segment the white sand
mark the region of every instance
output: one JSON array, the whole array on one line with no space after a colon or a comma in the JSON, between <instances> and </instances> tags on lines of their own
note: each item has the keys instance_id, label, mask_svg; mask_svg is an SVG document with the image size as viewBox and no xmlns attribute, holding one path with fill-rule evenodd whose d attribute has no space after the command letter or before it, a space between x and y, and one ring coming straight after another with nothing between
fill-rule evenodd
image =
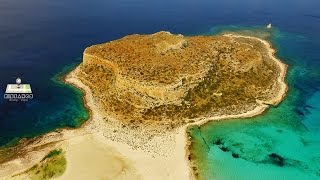
<instances>
[{"instance_id":1,"label":"white sand","mask_svg":"<svg viewBox=\"0 0 320 180\"><path fill-rule=\"evenodd\" d=\"M99 134L90 134L88 135L78 136L69 140L63 147L66 152L67 165L65 173L57 179L75 179L79 180L96 179L130 179L134 180L139 178L138 174L136 174L136 170L130 165L130 162L126 161L118 152L111 147L106 144L104 140L99 137Z\"/></svg>"}]
</instances>

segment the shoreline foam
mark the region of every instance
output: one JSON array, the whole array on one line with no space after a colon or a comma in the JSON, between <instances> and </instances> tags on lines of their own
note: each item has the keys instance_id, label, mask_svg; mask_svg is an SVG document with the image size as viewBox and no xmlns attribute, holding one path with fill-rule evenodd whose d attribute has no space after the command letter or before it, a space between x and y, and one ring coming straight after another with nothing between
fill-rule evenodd
<instances>
[{"instance_id":1,"label":"shoreline foam","mask_svg":"<svg viewBox=\"0 0 320 180\"><path fill-rule=\"evenodd\" d=\"M134 149L130 146L124 143L111 140L104 136L105 130L102 130L101 124L105 125L103 118L98 107L94 103L92 96L91 90L78 79L74 75L75 69L64 78L65 82L71 84L82 91L84 94L83 98L85 106L89 111L90 115L89 119L78 128L73 130L61 129L61 136L53 138L49 135L50 133L40 137L38 144L42 144L63 139L63 141L56 146L68 146L73 138L86 135L84 134L91 134L109 147L114 149L121 154L121 157L130 162L130 165L136 169L135 176L136 173L145 179L190 179L195 178L191 169L190 162L187 157L189 150L187 146L189 142L186 130L191 125L202 125L210 121L237 118L246 118L258 115L265 111L269 106L271 104L276 105L280 103L286 94L287 86L284 81L287 68L287 65L283 64L280 60L275 57L275 51L269 42L255 37L230 34L226 34L225 36L235 36L247 38L255 38L264 44L273 60L279 65L280 71L279 77L277 79L281 85L281 89L275 98L268 102L258 102L260 105L251 110L241 114L233 115L228 115L218 116L202 119L196 122L187 124L177 129L173 132L169 132L162 137L155 137L155 142L161 139L165 141L170 138L174 140L164 144L157 144L161 146L158 150L164 150L165 151L169 149L171 153L165 153L165 155L155 155L151 153L148 153L140 149ZM20 171L29 168L30 164L29 162L28 166L21 164L21 161L13 164L20 164ZM31 155L30 159L35 162L39 159L39 154L36 159ZM0 172L0 177L4 174ZM37 145L37 143L32 145Z\"/></svg>"}]
</instances>

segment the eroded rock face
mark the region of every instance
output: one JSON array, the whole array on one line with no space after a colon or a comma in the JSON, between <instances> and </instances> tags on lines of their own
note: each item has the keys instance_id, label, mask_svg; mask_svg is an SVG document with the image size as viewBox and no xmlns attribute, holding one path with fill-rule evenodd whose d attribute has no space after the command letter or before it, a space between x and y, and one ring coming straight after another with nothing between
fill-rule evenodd
<instances>
[{"instance_id":1,"label":"eroded rock face","mask_svg":"<svg viewBox=\"0 0 320 180\"><path fill-rule=\"evenodd\" d=\"M219 36L203 36L185 37L181 35L173 35L168 32L161 32L149 35L132 35L110 42L89 47L84 51L83 62L75 71L79 79L92 89L96 101L106 113L124 122L154 123L155 122L173 127L185 123L185 119L190 119L228 113L227 114L237 113L248 110L256 105L256 99L267 101L273 94L278 93L277 75L279 71L278 65L270 59L267 49L260 41L251 38Z\"/></svg>"}]
</instances>

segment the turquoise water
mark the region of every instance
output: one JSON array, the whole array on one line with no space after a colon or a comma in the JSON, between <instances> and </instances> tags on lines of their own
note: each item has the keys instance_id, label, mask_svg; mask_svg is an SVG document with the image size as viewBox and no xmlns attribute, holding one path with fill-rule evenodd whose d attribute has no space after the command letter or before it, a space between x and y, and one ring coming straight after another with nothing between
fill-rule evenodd
<instances>
[{"instance_id":1,"label":"turquoise water","mask_svg":"<svg viewBox=\"0 0 320 180\"><path fill-rule=\"evenodd\" d=\"M318 47L320 46L307 37L301 35L283 32L277 29L271 31L268 37L278 51L276 55L289 65L289 71L286 80L289 86L288 94L283 102L276 107L271 107L268 111L263 114L253 118L225 120L218 122L210 122L200 127L195 126L190 127L188 131L192 138L193 145L191 147L192 157L195 161L200 179L295 179L299 180L310 179L320 179L320 90L320 69L311 58L318 59L319 55ZM262 34L269 34L256 27L233 27L222 27L214 28L209 34L231 30L235 31L239 30ZM312 48L310 44L318 45ZM308 46L312 49L304 49Z\"/></svg>"}]
</instances>

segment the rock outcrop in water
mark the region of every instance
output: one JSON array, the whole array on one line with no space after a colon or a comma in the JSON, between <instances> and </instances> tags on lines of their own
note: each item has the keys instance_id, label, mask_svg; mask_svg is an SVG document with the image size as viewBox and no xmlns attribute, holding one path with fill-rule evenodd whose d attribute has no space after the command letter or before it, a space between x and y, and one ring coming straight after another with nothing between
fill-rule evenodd
<instances>
[{"instance_id":1,"label":"rock outcrop in water","mask_svg":"<svg viewBox=\"0 0 320 180\"><path fill-rule=\"evenodd\" d=\"M251 110L262 102L270 101L275 95L279 93L280 85L277 80L280 70L278 64L272 60L265 44L253 38L226 36L202 36L186 37L182 35L174 35L168 32L160 32L150 35L130 35L118 40L92 46L85 49L83 57L83 63L74 71L78 78L91 89L97 104L107 115L128 124L157 124L172 128L201 118L224 114L237 114Z\"/></svg>"}]
</instances>

